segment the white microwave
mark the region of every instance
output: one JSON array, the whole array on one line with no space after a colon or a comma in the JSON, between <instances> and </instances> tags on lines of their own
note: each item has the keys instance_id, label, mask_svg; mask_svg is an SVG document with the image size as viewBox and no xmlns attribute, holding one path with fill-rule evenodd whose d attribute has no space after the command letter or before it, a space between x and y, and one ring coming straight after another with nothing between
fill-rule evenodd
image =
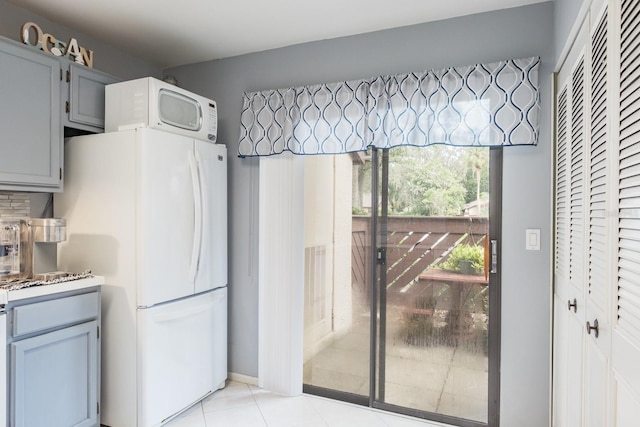
<instances>
[{"instance_id":1,"label":"white microwave","mask_svg":"<svg viewBox=\"0 0 640 427\"><path fill-rule=\"evenodd\" d=\"M217 110L215 101L210 100L173 85L151 77L148 77L107 85L105 89L105 132L111 132L146 127L158 129L207 141L216 142L217 138Z\"/></svg>"}]
</instances>

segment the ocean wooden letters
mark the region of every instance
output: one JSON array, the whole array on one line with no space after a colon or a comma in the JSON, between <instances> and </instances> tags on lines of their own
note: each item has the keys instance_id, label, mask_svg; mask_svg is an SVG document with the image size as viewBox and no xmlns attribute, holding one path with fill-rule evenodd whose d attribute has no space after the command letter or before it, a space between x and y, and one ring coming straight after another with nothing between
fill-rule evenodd
<instances>
[{"instance_id":1,"label":"ocean wooden letters","mask_svg":"<svg viewBox=\"0 0 640 427\"><path fill-rule=\"evenodd\" d=\"M75 38L70 38L66 43L57 39L52 35L48 33L43 33L42 29L36 24L32 22L27 22L21 26L21 39L23 43L30 46L51 54L55 56L66 57L80 64L93 68L93 51L80 46Z\"/></svg>"}]
</instances>

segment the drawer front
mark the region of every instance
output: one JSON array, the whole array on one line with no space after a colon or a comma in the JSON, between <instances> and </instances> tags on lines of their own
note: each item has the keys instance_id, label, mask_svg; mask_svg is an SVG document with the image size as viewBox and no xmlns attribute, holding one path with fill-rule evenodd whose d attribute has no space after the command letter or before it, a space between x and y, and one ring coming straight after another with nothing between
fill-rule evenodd
<instances>
[{"instance_id":1,"label":"drawer front","mask_svg":"<svg viewBox=\"0 0 640 427\"><path fill-rule=\"evenodd\" d=\"M14 307L12 310L13 314L13 337L37 332L48 329L97 318L100 310L99 293L97 292L89 293L56 299Z\"/></svg>"}]
</instances>

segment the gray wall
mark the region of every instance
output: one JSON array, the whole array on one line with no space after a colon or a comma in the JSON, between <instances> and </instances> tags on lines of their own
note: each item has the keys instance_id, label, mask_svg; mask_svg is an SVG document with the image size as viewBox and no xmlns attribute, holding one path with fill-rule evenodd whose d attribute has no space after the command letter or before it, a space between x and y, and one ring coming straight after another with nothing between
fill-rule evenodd
<instances>
[{"instance_id":1,"label":"gray wall","mask_svg":"<svg viewBox=\"0 0 640 427\"><path fill-rule=\"evenodd\" d=\"M242 92L264 89L362 78L373 76L539 55L543 58L540 72L542 107L540 144L536 147L505 148L503 184L503 239L502 246L503 280L501 418L503 427L539 427L549 424L551 289L551 204L552 180L551 157L551 75L554 64L554 7L552 1L529 6L354 36L316 42L165 70L165 74L176 76L183 87L216 100L219 107L219 139L229 147L230 243L230 328L229 367L232 372L252 376L258 375L258 315L257 248L256 185L258 161L254 159L240 159L234 156L237 151ZM541 228L542 251L537 252L525 251L525 228Z\"/></svg>"},{"instance_id":2,"label":"gray wall","mask_svg":"<svg viewBox=\"0 0 640 427\"><path fill-rule=\"evenodd\" d=\"M556 65L560 59L560 56L570 35L573 26L578 16L583 5L591 3L591 0L555 0L554 10L555 52Z\"/></svg>"},{"instance_id":3,"label":"gray wall","mask_svg":"<svg viewBox=\"0 0 640 427\"><path fill-rule=\"evenodd\" d=\"M52 22L7 2L4 0L0 0L0 35L20 43L20 27L27 22L34 22L45 32L51 34L58 39L65 41L72 37L78 41L79 45L94 51L94 64L93 68L119 77L124 80L147 76L162 77L162 70L159 65L150 63L123 52L105 43L68 28Z\"/></svg>"}]
</instances>

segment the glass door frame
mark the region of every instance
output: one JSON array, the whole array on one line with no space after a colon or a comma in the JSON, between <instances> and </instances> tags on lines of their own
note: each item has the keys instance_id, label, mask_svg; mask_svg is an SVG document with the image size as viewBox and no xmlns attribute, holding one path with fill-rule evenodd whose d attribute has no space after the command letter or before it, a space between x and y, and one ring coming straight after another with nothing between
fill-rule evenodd
<instances>
[{"instance_id":1,"label":"glass door frame","mask_svg":"<svg viewBox=\"0 0 640 427\"><path fill-rule=\"evenodd\" d=\"M388 153L388 149L381 150L373 148L371 161L373 166L371 172L371 227L370 298L371 321L370 326L370 365L369 392L368 396L307 384L303 384L303 392L329 398L437 422L446 423L462 427L498 427L500 418L500 386L501 312L501 259L500 252L502 213L503 147L490 147L489 186L490 190L489 207L490 216L489 223L489 239L496 252L491 255L493 264L489 274L490 290L489 294L488 379L488 422L486 423L408 408L383 402L375 397L384 395L384 382L379 380L385 376L384 349L381 357L378 348L384 348L385 333L378 334L385 325L383 313L380 313L381 324L376 321L380 302L385 302L386 294L379 292L379 285L385 277L380 277L379 263L386 262L386 254L384 249L380 251L381 246L379 235L386 235L386 222L379 214L377 209L381 178L388 182ZM388 186L383 186L382 204L388 203ZM380 154L387 160L382 162L382 168L377 167ZM378 391L379 384L382 384L382 389Z\"/></svg>"},{"instance_id":2,"label":"glass door frame","mask_svg":"<svg viewBox=\"0 0 640 427\"><path fill-rule=\"evenodd\" d=\"M404 407L383 402L385 391L384 381L385 373L386 321L386 285L386 268L378 268L386 262L386 250L387 220L385 214L388 210L388 149L379 150L374 148L372 155L372 180L372 207L381 206L381 214L376 207L372 209L372 221L371 245L372 249L371 270L371 311L370 384L369 407L463 427L499 427L500 392L501 280L500 250L502 214L502 193L503 147L491 147L490 151L489 174L489 186L490 190L489 207L490 273L489 311L488 362L489 371L488 382L488 422L486 423ZM374 321L378 316L379 311L379 322ZM380 203L377 202L380 193Z\"/></svg>"}]
</instances>

